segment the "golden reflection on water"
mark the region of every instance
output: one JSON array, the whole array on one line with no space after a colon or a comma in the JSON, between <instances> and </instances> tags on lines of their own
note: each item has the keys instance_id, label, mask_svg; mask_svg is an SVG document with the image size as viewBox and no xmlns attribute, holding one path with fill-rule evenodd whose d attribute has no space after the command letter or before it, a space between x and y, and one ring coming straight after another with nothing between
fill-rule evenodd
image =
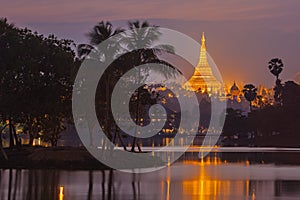
<instances>
[{"instance_id":1,"label":"golden reflection on water","mask_svg":"<svg viewBox=\"0 0 300 200\"><path fill-rule=\"evenodd\" d=\"M166 180L161 181L161 199L171 200L171 177L170 166L168 166L167 169L167 173ZM166 185L166 190L165 188Z\"/></svg>"},{"instance_id":2,"label":"golden reflection on water","mask_svg":"<svg viewBox=\"0 0 300 200\"><path fill-rule=\"evenodd\" d=\"M166 182L167 182L167 189L166 200L170 200L170 179L168 178Z\"/></svg>"},{"instance_id":3,"label":"golden reflection on water","mask_svg":"<svg viewBox=\"0 0 300 200\"><path fill-rule=\"evenodd\" d=\"M193 200L201 200L212 199L216 200L221 198L225 200L231 200L233 191L235 195L240 196L246 196L246 199L250 199L255 200L255 191L249 191L250 185L250 180L238 180L234 181L230 180L220 180L216 177L210 177L207 172L208 166L225 165L228 163L225 161L222 162L220 158L216 156L212 157L208 156L206 158L202 158L200 162L196 161L184 161L184 164L190 165L199 166L199 174L191 179L182 181L182 188L183 196ZM239 164L249 165L249 160Z\"/></svg>"},{"instance_id":4,"label":"golden reflection on water","mask_svg":"<svg viewBox=\"0 0 300 200\"><path fill-rule=\"evenodd\" d=\"M63 195L64 191L64 187L61 186L59 190L59 200L64 200L64 193Z\"/></svg>"}]
</instances>

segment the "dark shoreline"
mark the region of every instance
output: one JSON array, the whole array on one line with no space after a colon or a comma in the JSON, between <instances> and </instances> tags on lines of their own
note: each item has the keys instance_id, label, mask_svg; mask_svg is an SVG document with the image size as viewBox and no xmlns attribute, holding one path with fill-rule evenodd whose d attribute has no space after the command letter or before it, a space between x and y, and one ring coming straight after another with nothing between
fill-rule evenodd
<instances>
[{"instance_id":1,"label":"dark shoreline","mask_svg":"<svg viewBox=\"0 0 300 200\"><path fill-rule=\"evenodd\" d=\"M83 147L58 147L54 148L34 147L22 147L19 149L11 149L5 148L4 150L8 157L7 161L1 153L0 156L0 168L5 168L28 169L52 169L75 170L107 170L111 169L97 160Z\"/></svg>"},{"instance_id":2,"label":"dark shoreline","mask_svg":"<svg viewBox=\"0 0 300 200\"><path fill-rule=\"evenodd\" d=\"M86 148L82 147L34 147L24 146L18 149L13 149L5 148L4 150L7 155L8 159L6 160L3 154L0 154L0 168L31 169L50 169L73 170L109 170L114 169L107 166L99 161L91 155ZM138 167L134 161L134 160L142 155L139 153L130 154L125 158L121 156L117 152L113 153L109 150L104 152L103 156L113 156L115 160L121 164L121 169L125 170L139 168L160 167L166 165L159 157L151 157L151 159L145 159L144 162L138 164Z\"/></svg>"},{"instance_id":3,"label":"dark shoreline","mask_svg":"<svg viewBox=\"0 0 300 200\"><path fill-rule=\"evenodd\" d=\"M5 148L4 150L8 157L7 161L1 153L0 156L0 169L7 169L11 168L18 169L49 169L72 170L108 170L113 169L96 160L84 147L57 147L53 148L37 147L27 147L29 146L18 149L13 149ZM210 152L205 159L209 157L212 159L217 156L223 162L234 162L232 163L248 161L251 164L264 164L287 165L300 165L300 151L288 152ZM198 152L187 152L179 158L178 162L185 160L189 160L200 161ZM143 167L147 167L147 164Z\"/></svg>"}]
</instances>

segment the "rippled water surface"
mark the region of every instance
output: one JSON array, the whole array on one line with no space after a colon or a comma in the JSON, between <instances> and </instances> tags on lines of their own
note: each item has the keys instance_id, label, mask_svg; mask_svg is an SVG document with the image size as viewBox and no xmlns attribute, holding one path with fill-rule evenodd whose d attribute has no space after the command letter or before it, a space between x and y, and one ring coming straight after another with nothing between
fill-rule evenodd
<instances>
[{"instance_id":1,"label":"rippled water surface","mask_svg":"<svg viewBox=\"0 0 300 200\"><path fill-rule=\"evenodd\" d=\"M274 199L279 200L300 199L300 165L296 165L272 163L266 163L263 161L253 162L246 159L242 160L229 161L219 156L209 156L202 160L192 159L188 156L180 161L179 161L168 167L155 172L143 174L133 174L115 171L74 171L52 170L27 170L5 169L0 169L0 199L26 199L30 200L41 199L45 200L50 199L78 200L87 199L118 199L122 200L137 199L145 200L170 199L180 200L201 199L226 200L239 199L264 199L262 200Z\"/></svg>"}]
</instances>

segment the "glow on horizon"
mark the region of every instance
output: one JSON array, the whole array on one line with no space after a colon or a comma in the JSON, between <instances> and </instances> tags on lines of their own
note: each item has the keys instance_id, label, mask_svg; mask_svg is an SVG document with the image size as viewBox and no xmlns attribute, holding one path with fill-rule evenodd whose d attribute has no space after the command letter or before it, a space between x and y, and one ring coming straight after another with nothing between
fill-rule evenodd
<instances>
[{"instance_id":1,"label":"glow on horizon","mask_svg":"<svg viewBox=\"0 0 300 200\"><path fill-rule=\"evenodd\" d=\"M272 87L275 83L274 78L267 69L267 62L273 57L281 57L286 65L281 76L282 81L292 80L298 80L295 74L299 73L298 54L300 50L299 42L300 30L299 17L300 1L296 0L264 0L242 1L238 0L218 1L214 0L190 1L184 5L178 0L172 1L149 1L141 3L136 0L117 1L115 0L105 1L87 0L89 1L69 0L40 1L34 0L23 1L19 0L12 1L4 0L1 4L0 11L1 15L17 26L28 27L43 34L53 33L60 38L69 38L80 44L84 40L86 34L99 20L108 20L119 26L119 24L126 25L126 21L130 19L145 19L156 25L181 31L199 41L199 36L203 30L208 38L208 50L218 66L221 72L225 82L240 81L257 85L261 82L268 87Z\"/></svg>"}]
</instances>

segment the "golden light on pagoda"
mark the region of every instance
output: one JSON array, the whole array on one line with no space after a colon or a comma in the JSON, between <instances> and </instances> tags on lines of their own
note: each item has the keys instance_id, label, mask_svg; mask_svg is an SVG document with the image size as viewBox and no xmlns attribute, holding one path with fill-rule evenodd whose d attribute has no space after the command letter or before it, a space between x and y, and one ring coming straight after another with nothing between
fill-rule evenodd
<instances>
[{"instance_id":1,"label":"golden light on pagoda","mask_svg":"<svg viewBox=\"0 0 300 200\"><path fill-rule=\"evenodd\" d=\"M184 86L185 89L196 92L202 92L202 93L206 92L211 95L212 94L217 94L221 91L222 87L221 83L217 80L213 74L211 67L209 64L207 57L206 44L206 40L203 31L201 41L201 46L198 64L195 68L194 74L193 75Z\"/></svg>"}]
</instances>

